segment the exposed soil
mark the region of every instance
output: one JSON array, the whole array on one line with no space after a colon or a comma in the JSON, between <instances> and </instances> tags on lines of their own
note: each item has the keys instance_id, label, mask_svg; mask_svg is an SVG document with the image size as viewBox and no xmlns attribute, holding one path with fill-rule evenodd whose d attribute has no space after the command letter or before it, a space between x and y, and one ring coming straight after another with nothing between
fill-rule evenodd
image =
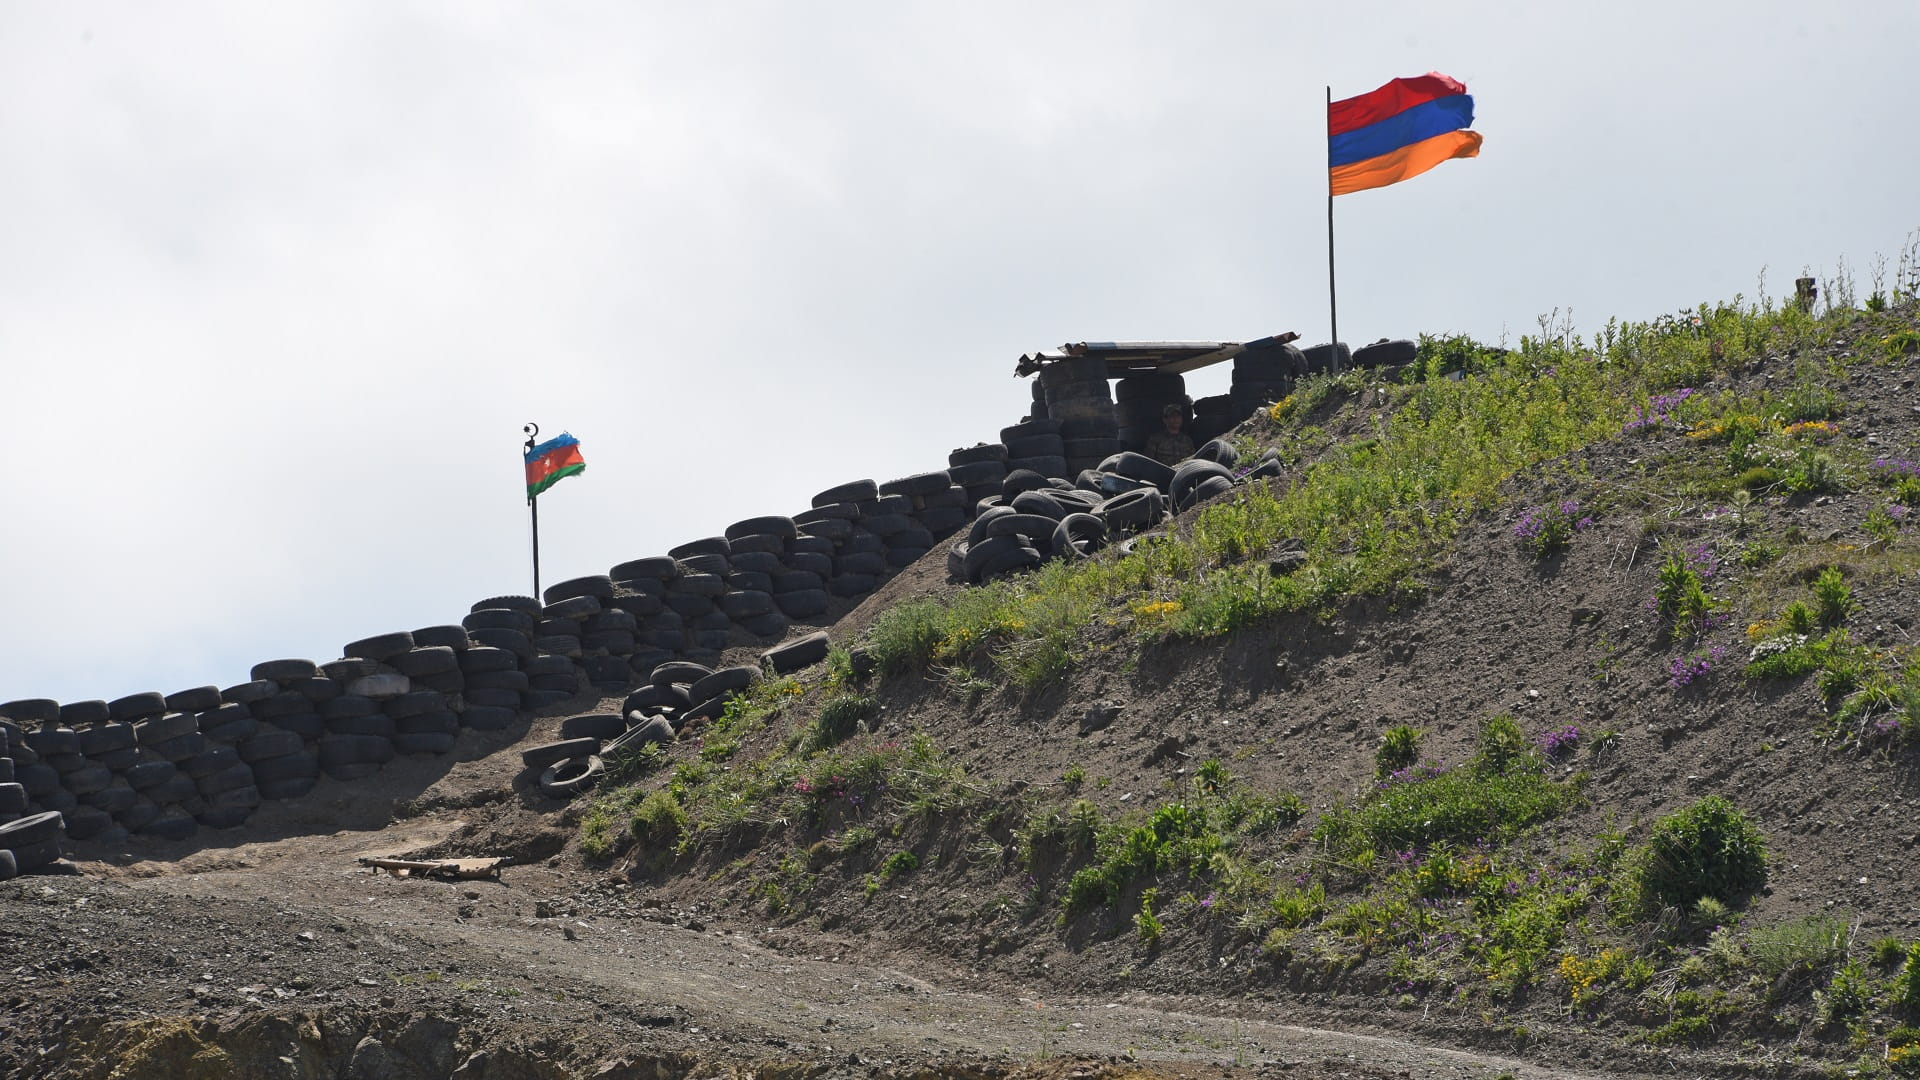
<instances>
[{"instance_id":1,"label":"exposed soil","mask_svg":"<svg viewBox=\"0 0 1920 1080\"><path fill-rule=\"evenodd\" d=\"M1018 901L1034 885L1003 863L966 858L966 825L936 821L900 843L942 856L876 899L858 886L872 860L843 859L805 911L771 913L752 891L795 839L772 826L662 874L629 857L601 866L583 859L570 810L517 786L513 743L554 739L561 716L619 706L585 695L517 732L468 734L452 756L399 761L368 781L323 783L297 804L268 804L246 827L128 852L79 847L67 873L0 884L0 1071L20 1076L658 1077L728 1073L1102 1077L1126 1074L1339 1076L1812 1075L1846 1055L1836 1046L1759 1041L1685 1049L1635 1046L1617 1026L1585 1023L1546 993L1494 1008L1398 995L1378 963L1330 974L1304 964L1277 968L1225 927L1199 926L1150 951L1112 925L1068 929ZM879 688L878 739L928 731L984 790L1015 796L1085 769L1085 796L1115 814L1164 793L1213 756L1255 788L1300 792L1316 810L1371 785L1379 736L1396 723L1423 729L1429 757L1464 760L1481 717L1511 711L1530 731L1565 724L1620 733L1611 753L1592 762L1585 800L1532 842L1544 855L1653 818L1710 792L1732 796L1768 834L1774 872L1747 917L1765 921L1828 909L1857 918L1860 936L1920 937L1912 870L1919 836L1915 753L1836 748L1814 737L1825 710L1813 682L1748 684L1730 664L1683 689L1669 685L1676 649L1649 608L1659 542L1727 536L1727 509L1683 498L1643 498L1693 446L1679 432L1616 440L1511 482L1511 503L1471 527L1416 603L1360 602L1326 618L1300 615L1218 641L1142 643L1120 631L1089 641L1067 681L1032 697L894 680ZM1846 431L1875 451L1916 456L1920 420L1911 367L1858 365L1844 387ZM1869 494L1766 499L1754 509L1758 534L1801 537L1833 563L1860 549ZM1520 508L1577 491L1599 516L1564 555L1539 564L1517 550L1510 531ZM1912 573L1857 584L1856 641L1912 646L1920 578ZM498 882L396 878L358 865L361 855L511 855ZM846 614L834 631L844 644L896 602L951 591L939 550ZM1800 563L1746 570L1725 561L1714 591L1778 598L1805 586ZM1734 614L1711 638L1740 659L1754 611ZM1785 360L1753 365L1739 380L1791 378ZM1112 713L1105 726L1082 723L1096 705Z\"/></svg>"}]
</instances>

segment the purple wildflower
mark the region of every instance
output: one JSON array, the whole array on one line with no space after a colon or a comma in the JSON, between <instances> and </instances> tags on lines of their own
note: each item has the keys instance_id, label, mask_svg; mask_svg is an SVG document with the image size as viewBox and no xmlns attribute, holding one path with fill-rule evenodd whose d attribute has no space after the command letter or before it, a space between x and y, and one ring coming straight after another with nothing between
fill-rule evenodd
<instances>
[{"instance_id":1,"label":"purple wildflower","mask_svg":"<svg viewBox=\"0 0 1920 1080\"><path fill-rule=\"evenodd\" d=\"M1691 656L1675 658L1670 664L1670 685L1676 689L1682 688L1707 675L1726 656L1726 650L1721 645L1714 645L1705 651Z\"/></svg>"}]
</instances>

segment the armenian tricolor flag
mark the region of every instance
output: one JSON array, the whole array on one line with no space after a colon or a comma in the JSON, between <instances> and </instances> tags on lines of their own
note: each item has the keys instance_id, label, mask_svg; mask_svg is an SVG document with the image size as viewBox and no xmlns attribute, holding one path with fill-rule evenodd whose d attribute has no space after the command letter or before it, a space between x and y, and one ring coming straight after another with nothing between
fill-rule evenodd
<instances>
[{"instance_id":1,"label":"armenian tricolor flag","mask_svg":"<svg viewBox=\"0 0 1920 1080\"><path fill-rule=\"evenodd\" d=\"M1390 185L1422 174L1447 159L1478 156L1482 135L1467 129L1473 123L1473 101L1464 84L1436 71L1423 76L1396 79L1368 94L1328 103L1330 195L1338 195Z\"/></svg>"},{"instance_id":2,"label":"armenian tricolor flag","mask_svg":"<svg viewBox=\"0 0 1920 1080\"><path fill-rule=\"evenodd\" d=\"M563 478L584 472L585 464L579 448L579 440L564 432L557 437L526 448L524 452L527 496L530 500Z\"/></svg>"}]
</instances>

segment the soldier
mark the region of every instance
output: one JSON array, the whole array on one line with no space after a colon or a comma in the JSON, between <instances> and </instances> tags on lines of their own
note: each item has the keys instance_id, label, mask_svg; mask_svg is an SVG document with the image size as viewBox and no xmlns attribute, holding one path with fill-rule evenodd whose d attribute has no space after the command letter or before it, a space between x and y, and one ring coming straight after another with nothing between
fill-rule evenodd
<instances>
[{"instance_id":1,"label":"soldier","mask_svg":"<svg viewBox=\"0 0 1920 1080\"><path fill-rule=\"evenodd\" d=\"M1167 404L1162 411L1164 430L1150 437L1145 448L1145 454L1171 467L1195 453L1195 447L1190 437L1182 430L1185 418L1185 406L1176 402Z\"/></svg>"}]
</instances>

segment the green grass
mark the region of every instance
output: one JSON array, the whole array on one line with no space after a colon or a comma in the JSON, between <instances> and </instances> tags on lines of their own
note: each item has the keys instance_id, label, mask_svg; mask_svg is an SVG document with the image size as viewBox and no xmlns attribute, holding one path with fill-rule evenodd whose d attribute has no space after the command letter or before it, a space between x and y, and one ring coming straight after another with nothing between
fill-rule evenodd
<instances>
[{"instance_id":1,"label":"green grass","mask_svg":"<svg viewBox=\"0 0 1920 1080\"><path fill-rule=\"evenodd\" d=\"M1403 384L1384 388L1387 401L1369 409L1365 434L1337 442L1323 428L1371 379L1362 371L1302 380L1279 420L1262 420L1255 434L1300 466L1282 483L1254 485L1210 506L1171 535L1141 543L1129 556L1049 565L1032 574L967 590L948 602L924 601L896 608L874 625L867 644L885 674L944 667L997 676L1024 691L1051 684L1069 670L1095 625L1123 627L1145 636L1214 637L1291 612L1326 612L1355 596L1419 597L1424 576L1475 516L1504 502L1510 478L1597 442L1621 436L1625 421L1658 394L1693 385L1759 355L1802 352L1845 321L1820 321L1793 309L1736 300L1641 323L1612 323L1590 342L1563 331L1524 341L1519 350L1490 349L1461 338L1426 339ZM1809 368L1774 398L1700 393L1674 414L1675 422L1719 424L1710 437L1727 444L1728 468L1715 483L1730 493L1781 417L1831 417L1843 407L1822 381L1828 372ZM1836 484L1845 470L1813 453L1785 455L1772 466L1795 484ZM1287 539L1302 542L1309 558L1302 569L1275 578L1264 557ZM1673 598L1674 615L1699 617L1706 596L1688 594ZM1435 377L1449 370L1469 374L1458 380Z\"/></svg>"}]
</instances>

